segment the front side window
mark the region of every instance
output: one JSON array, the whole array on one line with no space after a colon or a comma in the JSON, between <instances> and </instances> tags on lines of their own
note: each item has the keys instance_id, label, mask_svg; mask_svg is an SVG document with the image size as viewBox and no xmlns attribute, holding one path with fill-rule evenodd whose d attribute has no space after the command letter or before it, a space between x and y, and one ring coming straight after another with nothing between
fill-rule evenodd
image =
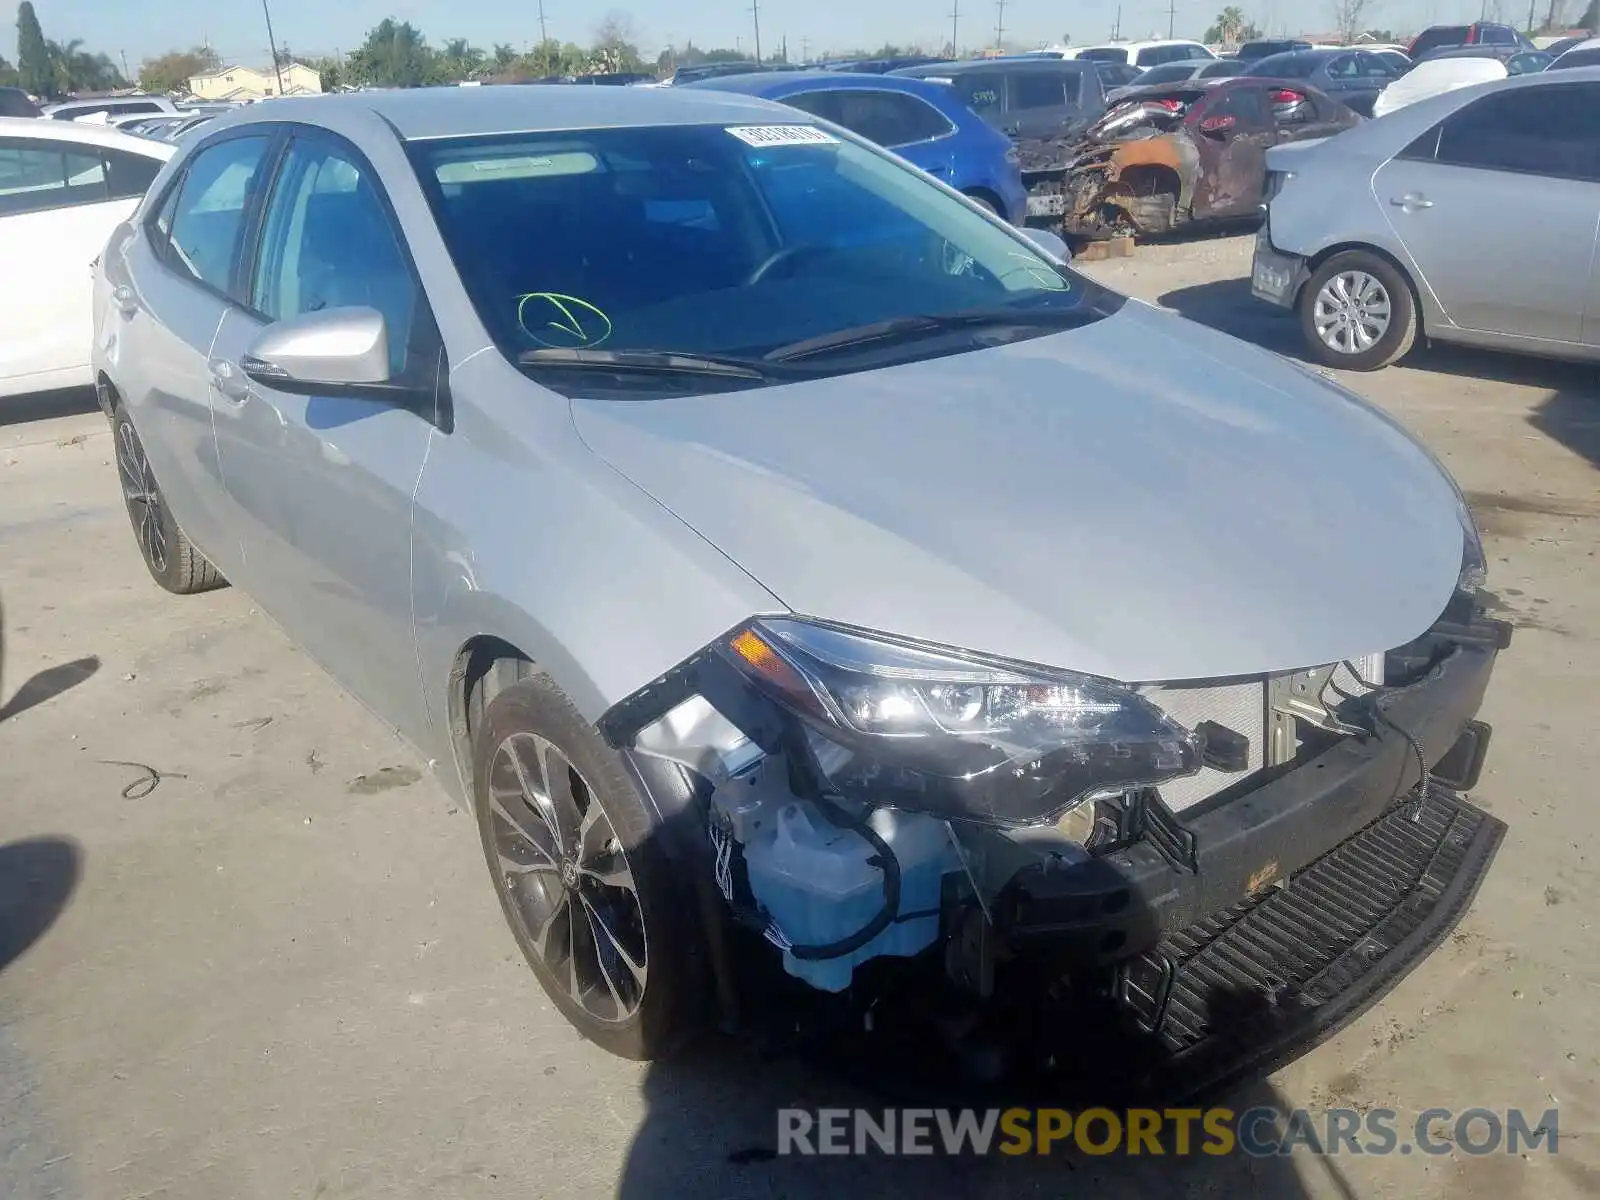
<instances>
[{"instance_id":1,"label":"front side window","mask_svg":"<svg viewBox=\"0 0 1600 1200\"><path fill-rule=\"evenodd\" d=\"M1486 44L1495 45L1512 46L1518 44L1518 40L1513 30L1506 26L1489 25L1481 27L1480 33L1480 41Z\"/></svg>"},{"instance_id":2,"label":"front side window","mask_svg":"<svg viewBox=\"0 0 1600 1200\"><path fill-rule=\"evenodd\" d=\"M0 216L93 204L108 200L106 161L98 150L80 147L66 148L59 143L18 140L0 140Z\"/></svg>"},{"instance_id":3,"label":"front side window","mask_svg":"<svg viewBox=\"0 0 1600 1200\"><path fill-rule=\"evenodd\" d=\"M1525 87L1489 93L1442 121L1434 155L1436 162L1461 166L1600 182L1600 144L1593 135L1593 113L1600 109L1600 84L1581 83L1555 86Z\"/></svg>"},{"instance_id":4,"label":"front side window","mask_svg":"<svg viewBox=\"0 0 1600 1200\"><path fill-rule=\"evenodd\" d=\"M1549 69L1564 69L1600 65L1600 46L1587 48L1570 50L1560 56L1551 64Z\"/></svg>"},{"instance_id":5,"label":"front side window","mask_svg":"<svg viewBox=\"0 0 1600 1200\"><path fill-rule=\"evenodd\" d=\"M1097 62L1128 63L1128 53L1126 49L1111 47L1085 49L1077 56L1080 60Z\"/></svg>"},{"instance_id":6,"label":"front side window","mask_svg":"<svg viewBox=\"0 0 1600 1200\"><path fill-rule=\"evenodd\" d=\"M170 215L167 257L170 264L220 292L228 292L242 236L246 209L253 195L270 141L268 135L232 138L199 152L190 164Z\"/></svg>"},{"instance_id":7,"label":"front side window","mask_svg":"<svg viewBox=\"0 0 1600 1200\"><path fill-rule=\"evenodd\" d=\"M1001 75L982 72L963 73L951 80L951 84L962 103L979 116L1000 114L1004 105L1004 80Z\"/></svg>"},{"instance_id":8,"label":"front side window","mask_svg":"<svg viewBox=\"0 0 1600 1200\"><path fill-rule=\"evenodd\" d=\"M1095 318L1106 294L906 167L869 148L808 125L730 127L712 125L582 131L414 142L410 150L446 245L478 313L501 350L552 387L572 393L596 386L596 375L551 361L584 353L716 356L773 365L801 344L882 323L975 313L1000 314L996 341L1014 340ZM898 334L872 343L871 352L898 361L972 347L915 337L901 347ZM831 350L805 353L806 370L855 370ZM692 373L648 381L656 389L705 387Z\"/></svg>"},{"instance_id":9,"label":"front side window","mask_svg":"<svg viewBox=\"0 0 1600 1200\"><path fill-rule=\"evenodd\" d=\"M403 372L417 306L417 287L386 209L368 172L335 146L312 140L295 142L284 159L267 206L250 297L251 307L272 321L342 307L372 307L384 315L388 333L392 375Z\"/></svg>"}]
</instances>

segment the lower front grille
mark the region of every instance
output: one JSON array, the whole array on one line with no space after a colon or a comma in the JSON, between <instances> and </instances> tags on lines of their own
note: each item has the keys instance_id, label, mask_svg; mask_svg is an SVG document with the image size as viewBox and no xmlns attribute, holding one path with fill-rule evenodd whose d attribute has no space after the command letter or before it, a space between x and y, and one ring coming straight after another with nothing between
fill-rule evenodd
<instances>
[{"instance_id":1,"label":"lower front grille","mask_svg":"<svg viewBox=\"0 0 1600 1200\"><path fill-rule=\"evenodd\" d=\"M1275 889L1226 909L1173 935L1123 969L1118 998L1140 1026L1159 1039L1167 1057L1165 1072L1183 1077L1190 1092L1249 1072L1273 1069L1269 1060L1299 1053L1372 1002L1439 943L1464 913L1504 834L1505 825L1432 781L1424 788Z\"/></svg>"}]
</instances>

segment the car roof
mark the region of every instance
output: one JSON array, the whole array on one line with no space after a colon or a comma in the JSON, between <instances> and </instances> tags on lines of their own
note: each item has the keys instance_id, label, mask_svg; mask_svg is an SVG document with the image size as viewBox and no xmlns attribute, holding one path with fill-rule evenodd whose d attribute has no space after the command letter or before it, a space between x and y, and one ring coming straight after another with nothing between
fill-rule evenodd
<instances>
[{"instance_id":1,"label":"car roof","mask_svg":"<svg viewBox=\"0 0 1600 1200\"><path fill-rule=\"evenodd\" d=\"M929 79L983 71L1008 70L1073 73L1086 72L1092 66L1090 62L1039 56L1002 56L994 58L972 59L955 62L922 65L891 72L894 76Z\"/></svg>"},{"instance_id":2,"label":"car roof","mask_svg":"<svg viewBox=\"0 0 1600 1200\"><path fill-rule=\"evenodd\" d=\"M122 132L110 126L22 117L0 117L0 137L15 137L115 149L162 159L171 157L172 147Z\"/></svg>"},{"instance_id":3,"label":"car roof","mask_svg":"<svg viewBox=\"0 0 1600 1200\"><path fill-rule=\"evenodd\" d=\"M1111 42L1093 44L1077 48L1079 53L1086 50L1118 49L1134 52L1145 49L1177 45L1203 45L1197 39L1156 39L1154 40Z\"/></svg>"},{"instance_id":4,"label":"car roof","mask_svg":"<svg viewBox=\"0 0 1600 1200\"><path fill-rule=\"evenodd\" d=\"M694 81L682 87L711 91L720 90L754 96L774 96L778 94L791 94L807 90L863 90L896 91L924 98L948 98L949 92L941 85L917 76L833 71L802 71L798 72L760 72Z\"/></svg>"},{"instance_id":5,"label":"car roof","mask_svg":"<svg viewBox=\"0 0 1600 1200\"><path fill-rule=\"evenodd\" d=\"M356 114L379 117L404 140L568 130L750 122L773 117L791 123L794 110L757 97L689 85L667 88L603 88L532 84L487 86L476 88L441 87L381 90L268 100L216 118L217 129L264 122L287 121L342 126Z\"/></svg>"}]
</instances>

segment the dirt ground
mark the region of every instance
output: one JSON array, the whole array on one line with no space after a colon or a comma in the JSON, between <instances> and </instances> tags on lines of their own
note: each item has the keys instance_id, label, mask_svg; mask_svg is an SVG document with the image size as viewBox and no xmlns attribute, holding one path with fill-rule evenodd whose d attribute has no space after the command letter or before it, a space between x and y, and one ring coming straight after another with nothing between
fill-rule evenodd
<instances>
[{"instance_id":1,"label":"dirt ground","mask_svg":"<svg viewBox=\"0 0 1600 1200\"><path fill-rule=\"evenodd\" d=\"M875 1195L1201 1197L1258 1189L1269 1197L1542 1198L1600 1195L1600 956L1596 779L1600 608L1600 405L1595 370L1437 349L1387 372L1345 380L1422 435L1472 494L1517 643L1502 659L1484 714L1497 728L1488 772L1475 798L1511 828L1497 862L1460 930L1385 1000L1341 1034L1233 1102L1310 1106L1559 1109L1559 1153L1516 1156L986 1160L771 1160L777 1106L877 1102L796 1063L759 1061L748 1047L717 1045L665 1067L615 1061L577 1039L543 998L496 910L469 815L456 809L413 754L301 656L236 590L182 600L157 591L141 567L119 498L105 423L79 398L0 402L0 599L5 604L6 676L0 691L0 1197L77 1198L668 1197ZM1151 247L1090 269L1118 288L1288 354L1297 349L1295 328L1248 299L1248 238Z\"/></svg>"}]
</instances>

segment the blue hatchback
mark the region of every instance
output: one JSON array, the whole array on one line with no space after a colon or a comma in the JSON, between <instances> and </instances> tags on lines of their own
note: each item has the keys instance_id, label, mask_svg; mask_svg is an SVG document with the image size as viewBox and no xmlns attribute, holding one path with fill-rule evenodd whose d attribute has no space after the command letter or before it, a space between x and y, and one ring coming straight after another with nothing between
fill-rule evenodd
<instances>
[{"instance_id":1,"label":"blue hatchback","mask_svg":"<svg viewBox=\"0 0 1600 1200\"><path fill-rule=\"evenodd\" d=\"M832 122L886 148L1018 225L1026 215L1027 196L1013 143L965 106L949 86L914 78L830 72L752 74L703 80L685 86L747 94L781 102Z\"/></svg>"}]
</instances>

